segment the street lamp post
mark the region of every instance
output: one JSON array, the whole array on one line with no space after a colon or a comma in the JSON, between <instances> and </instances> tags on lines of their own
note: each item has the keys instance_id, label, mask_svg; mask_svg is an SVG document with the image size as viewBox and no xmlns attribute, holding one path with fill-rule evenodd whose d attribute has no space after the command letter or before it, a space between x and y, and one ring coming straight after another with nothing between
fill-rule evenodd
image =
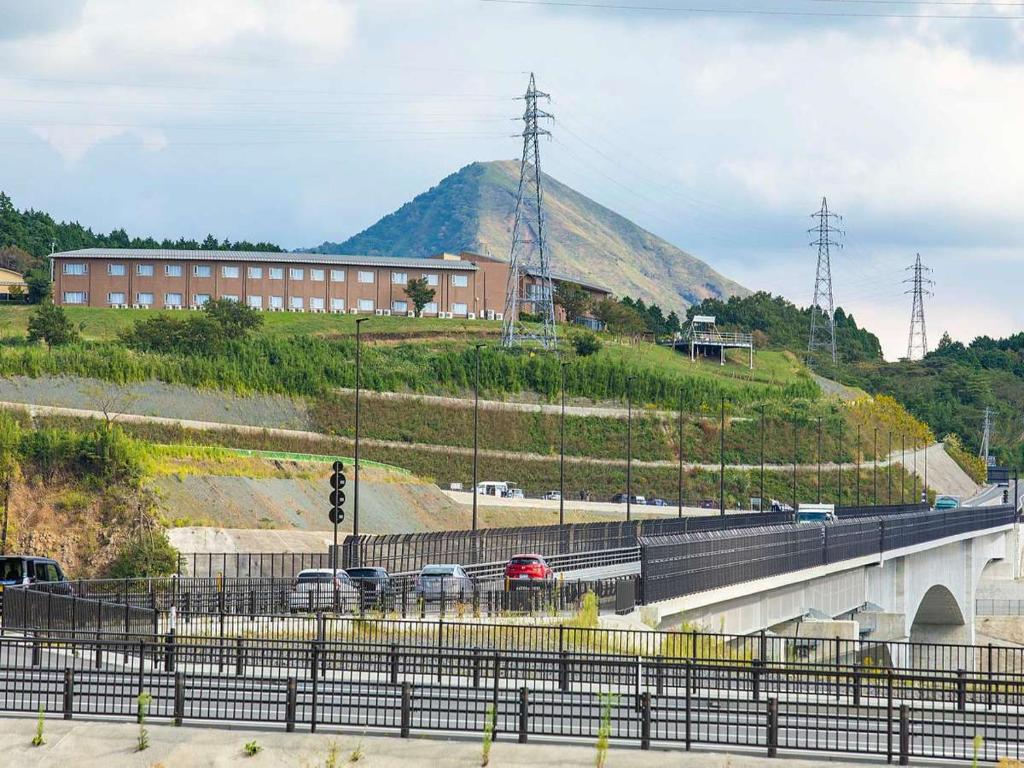
<instances>
[{"instance_id":1,"label":"street lamp post","mask_svg":"<svg viewBox=\"0 0 1024 768\"><path fill-rule=\"evenodd\" d=\"M760 437L760 482L759 484L760 512L764 513L765 459L765 406L762 402L761 410Z\"/></svg>"},{"instance_id":2,"label":"street lamp post","mask_svg":"<svg viewBox=\"0 0 1024 768\"><path fill-rule=\"evenodd\" d=\"M906 448L905 441L905 434L901 434L901 475L900 479L901 483L900 492L900 503L905 505L905 491L906 487L905 476L906 469L905 460L905 452Z\"/></svg>"},{"instance_id":3,"label":"street lamp post","mask_svg":"<svg viewBox=\"0 0 1024 768\"><path fill-rule=\"evenodd\" d=\"M359 537L359 483L360 457L361 371L361 325L370 318L362 317L356 319L356 356L355 405L355 433L354 466L353 517L353 537ZM354 549L358 559L359 548L357 545ZM354 565L361 565L357 561Z\"/></svg>"},{"instance_id":4,"label":"street lamp post","mask_svg":"<svg viewBox=\"0 0 1024 768\"><path fill-rule=\"evenodd\" d=\"M876 425L874 429L873 456L873 506L877 506L878 500L878 429Z\"/></svg>"},{"instance_id":5,"label":"street lamp post","mask_svg":"<svg viewBox=\"0 0 1024 768\"><path fill-rule=\"evenodd\" d=\"M918 452L916 436L915 436L912 443L913 457L914 489L913 503L918 504L920 501L918 467Z\"/></svg>"},{"instance_id":6,"label":"street lamp post","mask_svg":"<svg viewBox=\"0 0 1024 768\"><path fill-rule=\"evenodd\" d=\"M560 366L561 378L560 386L561 392L560 438L559 490L559 525L564 525L564 501L565 497L564 476L565 440L565 379L567 362L562 361Z\"/></svg>"},{"instance_id":7,"label":"street lamp post","mask_svg":"<svg viewBox=\"0 0 1024 768\"><path fill-rule=\"evenodd\" d=\"M842 507L843 498L842 474L843 462L843 420L840 418L838 430L838 460L837 464L838 480L838 499L837 506Z\"/></svg>"},{"instance_id":8,"label":"street lamp post","mask_svg":"<svg viewBox=\"0 0 1024 768\"><path fill-rule=\"evenodd\" d=\"M721 399L720 424L720 490L720 515L725 516L725 499L724 482L725 460L725 399L723 395Z\"/></svg>"},{"instance_id":9,"label":"street lamp post","mask_svg":"<svg viewBox=\"0 0 1024 768\"><path fill-rule=\"evenodd\" d=\"M817 480L817 503L821 504L822 496L822 419L820 415L817 418Z\"/></svg>"},{"instance_id":10,"label":"street lamp post","mask_svg":"<svg viewBox=\"0 0 1024 768\"><path fill-rule=\"evenodd\" d=\"M797 469L799 432L795 417L792 423L793 439L792 472L792 505L794 516L797 508Z\"/></svg>"},{"instance_id":11,"label":"street lamp post","mask_svg":"<svg viewBox=\"0 0 1024 768\"><path fill-rule=\"evenodd\" d=\"M472 518L472 531L476 532L478 528L478 437L479 411L479 399L480 357L480 350L486 344L475 344L475 378L474 385L473 456L473 475L472 479L473 489Z\"/></svg>"},{"instance_id":12,"label":"street lamp post","mask_svg":"<svg viewBox=\"0 0 1024 768\"><path fill-rule=\"evenodd\" d=\"M627 388L627 467L626 500L626 520L631 521L632 481L631 465L632 459L631 441L632 423L632 410L631 406L632 394L632 383L636 376L628 376L626 380Z\"/></svg>"},{"instance_id":13,"label":"street lamp post","mask_svg":"<svg viewBox=\"0 0 1024 768\"><path fill-rule=\"evenodd\" d=\"M684 478L683 457L684 433L683 412L683 394L680 390L679 400L678 419L678 517L682 519L683 513Z\"/></svg>"},{"instance_id":14,"label":"street lamp post","mask_svg":"<svg viewBox=\"0 0 1024 768\"><path fill-rule=\"evenodd\" d=\"M887 505L892 506L892 432L888 431L888 445L887 462L886 466L887 470Z\"/></svg>"},{"instance_id":15,"label":"street lamp post","mask_svg":"<svg viewBox=\"0 0 1024 768\"><path fill-rule=\"evenodd\" d=\"M855 506L859 507L861 502L860 475L860 466L862 454L861 425L857 425L857 447L855 457L856 486L855 495Z\"/></svg>"}]
</instances>

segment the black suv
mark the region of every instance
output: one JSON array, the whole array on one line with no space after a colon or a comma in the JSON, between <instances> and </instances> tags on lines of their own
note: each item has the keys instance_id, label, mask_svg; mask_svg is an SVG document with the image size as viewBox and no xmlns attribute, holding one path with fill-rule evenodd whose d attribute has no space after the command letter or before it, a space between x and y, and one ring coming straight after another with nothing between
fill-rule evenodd
<instances>
[{"instance_id":1,"label":"black suv","mask_svg":"<svg viewBox=\"0 0 1024 768\"><path fill-rule=\"evenodd\" d=\"M395 587L392 578L386 569L378 567L353 567L345 570L354 585L359 591L362 608L378 608L382 610L389 610L394 607Z\"/></svg>"}]
</instances>

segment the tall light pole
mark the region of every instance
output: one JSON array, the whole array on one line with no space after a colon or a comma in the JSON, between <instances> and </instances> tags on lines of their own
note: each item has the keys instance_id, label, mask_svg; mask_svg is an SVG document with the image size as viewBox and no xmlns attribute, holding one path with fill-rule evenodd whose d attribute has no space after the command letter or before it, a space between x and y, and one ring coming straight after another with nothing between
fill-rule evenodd
<instances>
[{"instance_id":1,"label":"tall light pole","mask_svg":"<svg viewBox=\"0 0 1024 768\"><path fill-rule=\"evenodd\" d=\"M559 526L564 525L564 502L565 498L564 475L565 443L565 399L566 389L565 382L566 368L568 364L565 360L560 363L561 375L561 405L560 428L560 453L559 476Z\"/></svg>"},{"instance_id":2,"label":"tall light pole","mask_svg":"<svg viewBox=\"0 0 1024 768\"><path fill-rule=\"evenodd\" d=\"M474 408L473 431L473 473L472 482L473 486L472 523L471 529L475 532L478 528L478 441L479 407L480 350L485 344L474 344L475 352Z\"/></svg>"},{"instance_id":3,"label":"tall light pole","mask_svg":"<svg viewBox=\"0 0 1024 768\"><path fill-rule=\"evenodd\" d=\"M725 398L723 394L721 398L720 427L720 492L720 515L725 516L725 499L724 482L725 460Z\"/></svg>"},{"instance_id":4,"label":"tall light pole","mask_svg":"<svg viewBox=\"0 0 1024 768\"><path fill-rule=\"evenodd\" d=\"M817 418L817 503L821 504L822 494L822 467L821 463L822 457L822 419L820 415Z\"/></svg>"},{"instance_id":5,"label":"tall light pole","mask_svg":"<svg viewBox=\"0 0 1024 768\"><path fill-rule=\"evenodd\" d=\"M359 537L359 481L360 457L360 410L361 388L361 325L370 318L362 317L356 319L356 356L355 409L354 491L353 508L353 537ZM354 549L358 553L358 546ZM357 561L354 565L361 565Z\"/></svg>"},{"instance_id":6,"label":"tall light pole","mask_svg":"<svg viewBox=\"0 0 1024 768\"><path fill-rule=\"evenodd\" d=\"M799 432L795 416L792 422L793 440L792 473L792 504L794 515L797 509L797 469Z\"/></svg>"},{"instance_id":7,"label":"tall light pole","mask_svg":"<svg viewBox=\"0 0 1024 768\"><path fill-rule=\"evenodd\" d=\"M628 376L626 380L627 386L627 487L626 491L627 499L626 520L631 521L632 482L631 463L632 459L631 440L632 414L631 404L632 396L632 383L636 376Z\"/></svg>"},{"instance_id":8,"label":"tall light pole","mask_svg":"<svg viewBox=\"0 0 1024 768\"><path fill-rule=\"evenodd\" d=\"M918 460L917 455L918 453L916 436L914 436L912 444L913 456L914 489L913 503L918 504L920 501L918 467Z\"/></svg>"},{"instance_id":9,"label":"tall light pole","mask_svg":"<svg viewBox=\"0 0 1024 768\"><path fill-rule=\"evenodd\" d=\"M876 425L874 429L873 458L873 506L877 506L878 502L878 429Z\"/></svg>"},{"instance_id":10,"label":"tall light pole","mask_svg":"<svg viewBox=\"0 0 1024 768\"><path fill-rule=\"evenodd\" d=\"M892 432L888 431L888 438L887 471L887 505L892 506Z\"/></svg>"},{"instance_id":11,"label":"tall light pole","mask_svg":"<svg viewBox=\"0 0 1024 768\"><path fill-rule=\"evenodd\" d=\"M855 457L856 486L855 497L855 506L860 507L861 502L860 475L860 468L862 453L861 426L859 423L857 426L857 447Z\"/></svg>"},{"instance_id":12,"label":"tall light pole","mask_svg":"<svg viewBox=\"0 0 1024 768\"><path fill-rule=\"evenodd\" d=\"M760 432L760 473L759 496L760 500L759 505L761 514L765 511L764 506L765 467L765 404L762 403L761 409Z\"/></svg>"},{"instance_id":13,"label":"tall light pole","mask_svg":"<svg viewBox=\"0 0 1024 768\"><path fill-rule=\"evenodd\" d=\"M905 441L905 434L901 433L901 474L900 479L901 483L900 492L900 503L905 505L905 491L906 487L905 476L906 469L905 460L905 452L906 448Z\"/></svg>"},{"instance_id":14,"label":"tall light pole","mask_svg":"<svg viewBox=\"0 0 1024 768\"><path fill-rule=\"evenodd\" d=\"M842 507L843 498L842 474L843 462L843 420L840 416L838 431L838 454L837 458L838 486L838 497L837 506Z\"/></svg>"},{"instance_id":15,"label":"tall light pole","mask_svg":"<svg viewBox=\"0 0 1024 768\"><path fill-rule=\"evenodd\" d=\"M683 514L684 477L683 456L684 434L683 409L683 393L681 390L679 396L678 421L678 517L682 518Z\"/></svg>"}]
</instances>

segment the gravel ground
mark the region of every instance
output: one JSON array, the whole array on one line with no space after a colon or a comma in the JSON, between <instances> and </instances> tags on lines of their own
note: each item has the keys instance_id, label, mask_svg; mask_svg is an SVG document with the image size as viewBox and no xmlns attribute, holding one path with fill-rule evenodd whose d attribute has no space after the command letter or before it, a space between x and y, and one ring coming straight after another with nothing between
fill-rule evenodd
<instances>
[{"instance_id":1,"label":"gravel ground","mask_svg":"<svg viewBox=\"0 0 1024 768\"><path fill-rule=\"evenodd\" d=\"M305 404L300 399L271 395L240 396L220 391L208 391L154 381L123 386L97 380L75 377L53 377L33 378L17 376L0 379L0 400L14 402L96 410L122 411L141 415L247 425L258 427L278 427L292 429L311 429L311 424Z\"/></svg>"}]
</instances>

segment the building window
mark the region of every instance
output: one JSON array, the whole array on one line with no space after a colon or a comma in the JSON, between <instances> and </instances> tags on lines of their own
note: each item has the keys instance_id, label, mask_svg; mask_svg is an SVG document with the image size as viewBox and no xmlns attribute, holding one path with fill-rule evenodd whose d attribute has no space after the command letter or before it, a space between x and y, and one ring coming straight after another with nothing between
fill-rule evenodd
<instances>
[{"instance_id":1,"label":"building window","mask_svg":"<svg viewBox=\"0 0 1024 768\"><path fill-rule=\"evenodd\" d=\"M62 269L62 273L65 275L77 275L79 276L88 274L88 265L84 263L64 263Z\"/></svg>"},{"instance_id":2,"label":"building window","mask_svg":"<svg viewBox=\"0 0 1024 768\"><path fill-rule=\"evenodd\" d=\"M224 294L220 297L226 301L239 302L239 296L230 294Z\"/></svg>"},{"instance_id":3,"label":"building window","mask_svg":"<svg viewBox=\"0 0 1024 768\"><path fill-rule=\"evenodd\" d=\"M289 302L290 309L295 310L302 310L304 307L304 302L302 297L291 296Z\"/></svg>"},{"instance_id":4,"label":"building window","mask_svg":"<svg viewBox=\"0 0 1024 768\"><path fill-rule=\"evenodd\" d=\"M324 281L325 277L325 271L322 269L310 268L310 280L320 282Z\"/></svg>"},{"instance_id":5,"label":"building window","mask_svg":"<svg viewBox=\"0 0 1024 768\"><path fill-rule=\"evenodd\" d=\"M330 301L330 307L332 311L345 311L345 300L342 298L332 298Z\"/></svg>"},{"instance_id":6,"label":"building window","mask_svg":"<svg viewBox=\"0 0 1024 768\"><path fill-rule=\"evenodd\" d=\"M240 268L237 266L231 266L223 265L221 271L223 278L232 279L236 279L240 277Z\"/></svg>"},{"instance_id":7,"label":"building window","mask_svg":"<svg viewBox=\"0 0 1024 768\"><path fill-rule=\"evenodd\" d=\"M330 278L332 282L345 282L346 276L346 271L342 269L332 269L330 272Z\"/></svg>"},{"instance_id":8,"label":"building window","mask_svg":"<svg viewBox=\"0 0 1024 768\"><path fill-rule=\"evenodd\" d=\"M457 315L464 316L468 314L468 307L466 303L453 303L451 306L453 315Z\"/></svg>"},{"instance_id":9,"label":"building window","mask_svg":"<svg viewBox=\"0 0 1024 768\"><path fill-rule=\"evenodd\" d=\"M251 295L247 297L247 303L249 307L257 310L262 309L263 303L262 296L253 296Z\"/></svg>"},{"instance_id":10,"label":"building window","mask_svg":"<svg viewBox=\"0 0 1024 768\"><path fill-rule=\"evenodd\" d=\"M428 286L437 287L439 282L437 273L428 273L423 275L423 278Z\"/></svg>"},{"instance_id":11,"label":"building window","mask_svg":"<svg viewBox=\"0 0 1024 768\"><path fill-rule=\"evenodd\" d=\"M182 265L178 264L173 265L169 264L164 266L165 276L170 277L183 277L183 270Z\"/></svg>"},{"instance_id":12,"label":"building window","mask_svg":"<svg viewBox=\"0 0 1024 768\"><path fill-rule=\"evenodd\" d=\"M154 274L154 268L152 264L138 264L136 268L136 272L138 276L143 277L152 277Z\"/></svg>"},{"instance_id":13,"label":"building window","mask_svg":"<svg viewBox=\"0 0 1024 768\"><path fill-rule=\"evenodd\" d=\"M454 287L468 287L468 275L460 275L456 274L451 276L451 285Z\"/></svg>"},{"instance_id":14,"label":"building window","mask_svg":"<svg viewBox=\"0 0 1024 768\"><path fill-rule=\"evenodd\" d=\"M111 276L126 276L126 266L122 263L112 263L107 265L107 274Z\"/></svg>"},{"instance_id":15,"label":"building window","mask_svg":"<svg viewBox=\"0 0 1024 768\"><path fill-rule=\"evenodd\" d=\"M358 310L362 312L370 312L374 311L375 307L373 299L359 299L358 304Z\"/></svg>"},{"instance_id":16,"label":"building window","mask_svg":"<svg viewBox=\"0 0 1024 768\"><path fill-rule=\"evenodd\" d=\"M166 293L164 297L164 307L180 307L183 302L183 297L181 293Z\"/></svg>"},{"instance_id":17,"label":"building window","mask_svg":"<svg viewBox=\"0 0 1024 768\"><path fill-rule=\"evenodd\" d=\"M324 310L324 298L318 298L314 297L310 299L309 305L311 310L320 311Z\"/></svg>"},{"instance_id":18,"label":"building window","mask_svg":"<svg viewBox=\"0 0 1024 768\"><path fill-rule=\"evenodd\" d=\"M402 285L404 286L408 284L408 276L406 272L392 272L392 284L397 285Z\"/></svg>"},{"instance_id":19,"label":"building window","mask_svg":"<svg viewBox=\"0 0 1024 768\"><path fill-rule=\"evenodd\" d=\"M289 268L289 275L290 279L296 281L300 281L304 279L304 269L300 268Z\"/></svg>"},{"instance_id":20,"label":"building window","mask_svg":"<svg viewBox=\"0 0 1024 768\"><path fill-rule=\"evenodd\" d=\"M269 273L269 279L275 280L279 280L283 279L284 273L282 268L276 268L272 267L268 269Z\"/></svg>"},{"instance_id":21,"label":"building window","mask_svg":"<svg viewBox=\"0 0 1024 768\"><path fill-rule=\"evenodd\" d=\"M148 307L154 303L154 294L150 292L140 292L136 294L136 304L142 306Z\"/></svg>"},{"instance_id":22,"label":"building window","mask_svg":"<svg viewBox=\"0 0 1024 768\"><path fill-rule=\"evenodd\" d=\"M283 297L279 296L269 296L269 305L271 309L279 310L283 308Z\"/></svg>"},{"instance_id":23,"label":"building window","mask_svg":"<svg viewBox=\"0 0 1024 768\"><path fill-rule=\"evenodd\" d=\"M200 278L208 278L212 276L212 269L210 265L194 265L194 276Z\"/></svg>"},{"instance_id":24,"label":"building window","mask_svg":"<svg viewBox=\"0 0 1024 768\"><path fill-rule=\"evenodd\" d=\"M392 302L392 313L397 314L408 314L408 302L404 301L399 301L397 300Z\"/></svg>"},{"instance_id":25,"label":"building window","mask_svg":"<svg viewBox=\"0 0 1024 768\"><path fill-rule=\"evenodd\" d=\"M107 294L107 303L111 305L120 305L126 303L126 294L123 292L111 292Z\"/></svg>"},{"instance_id":26,"label":"building window","mask_svg":"<svg viewBox=\"0 0 1024 768\"><path fill-rule=\"evenodd\" d=\"M421 314L429 314L436 315L438 311L438 307L436 302L429 302L424 305L424 307Z\"/></svg>"},{"instance_id":27,"label":"building window","mask_svg":"<svg viewBox=\"0 0 1024 768\"><path fill-rule=\"evenodd\" d=\"M375 273L372 271L358 271L358 282L365 284L371 284L375 282Z\"/></svg>"},{"instance_id":28,"label":"building window","mask_svg":"<svg viewBox=\"0 0 1024 768\"><path fill-rule=\"evenodd\" d=\"M86 304L88 300L88 296L87 292L73 291L71 292L63 292L63 304Z\"/></svg>"},{"instance_id":29,"label":"building window","mask_svg":"<svg viewBox=\"0 0 1024 768\"><path fill-rule=\"evenodd\" d=\"M202 306L209 302L210 298L210 294L195 294L193 297L193 305L198 306Z\"/></svg>"},{"instance_id":30,"label":"building window","mask_svg":"<svg viewBox=\"0 0 1024 768\"><path fill-rule=\"evenodd\" d=\"M259 267L249 266L247 272L248 278L253 279L263 279L263 268Z\"/></svg>"}]
</instances>

